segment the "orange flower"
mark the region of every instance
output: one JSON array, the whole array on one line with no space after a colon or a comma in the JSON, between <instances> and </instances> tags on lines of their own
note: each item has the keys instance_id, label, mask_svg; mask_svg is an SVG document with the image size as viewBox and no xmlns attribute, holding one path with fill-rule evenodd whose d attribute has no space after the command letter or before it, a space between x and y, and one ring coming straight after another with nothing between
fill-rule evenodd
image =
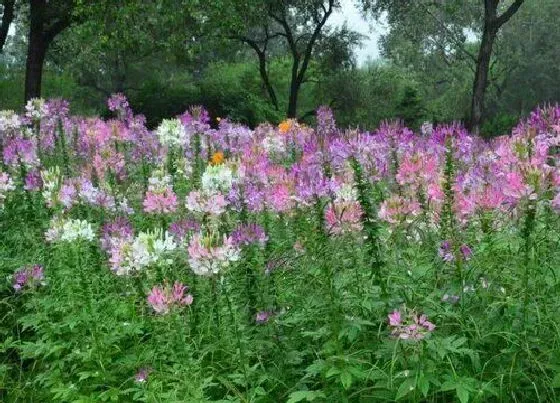
<instances>
[{"instance_id":1,"label":"orange flower","mask_svg":"<svg viewBox=\"0 0 560 403\"><path fill-rule=\"evenodd\" d=\"M211 164L214 165L219 165L223 163L225 158L223 152L219 151L217 152L215 152L211 157Z\"/></svg>"},{"instance_id":2,"label":"orange flower","mask_svg":"<svg viewBox=\"0 0 560 403\"><path fill-rule=\"evenodd\" d=\"M280 123L278 126L280 133L285 134L292 128L293 124L293 120L289 119Z\"/></svg>"}]
</instances>

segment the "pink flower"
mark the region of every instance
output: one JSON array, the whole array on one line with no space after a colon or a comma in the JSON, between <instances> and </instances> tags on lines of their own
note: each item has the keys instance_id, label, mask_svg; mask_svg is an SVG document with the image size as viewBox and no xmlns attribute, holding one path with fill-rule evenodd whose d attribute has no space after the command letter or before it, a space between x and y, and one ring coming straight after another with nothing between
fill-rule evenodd
<instances>
[{"instance_id":1,"label":"pink flower","mask_svg":"<svg viewBox=\"0 0 560 403\"><path fill-rule=\"evenodd\" d=\"M268 192L266 196L267 200L267 204L276 212L283 212L288 210L292 207L293 203L289 190L288 186L284 184L278 184L271 187Z\"/></svg>"},{"instance_id":2,"label":"pink flower","mask_svg":"<svg viewBox=\"0 0 560 403\"><path fill-rule=\"evenodd\" d=\"M339 235L352 232L358 232L362 230L362 225L361 221L362 215L362 210L360 204L357 202L335 202L329 205L328 205L325 211L325 220L328 232L334 235Z\"/></svg>"},{"instance_id":3,"label":"pink flower","mask_svg":"<svg viewBox=\"0 0 560 403\"><path fill-rule=\"evenodd\" d=\"M390 326L400 326L401 322L401 313L397 310L394 311L394 312L388 315L389 321Z\"/></svg>"},{"instance_id":4,"label":"pink flower","mask_svg":"<svg viewBox=\"0 0 560 403\"><path fill-rule=\"evenodd\" d=\"M177 197L175 193L171 189L167 188L162 192L155 192L149 191L147 192L143 203L144 207L144 211L148 213L154 213L165 214L175 212L177 208Z\"/></svg>"},{"instance_id":5,"label":"pink flower","mask_svg":"<svg viewBox=\"0 0 560 403\"><path fill-rule=\"evenodd\" d=\"M169 306L168 301L165 295L163 288L159 286L154 286L151 291L147 298L148 302L156 313L161 314L166 314L169 310Z\"/></svg>"},{"instance_id":6,"label":"pink flower","mask_svg":"<svg viewBox=\"0 0 560 403\"><path fill-rule=\"evenodd\" d=\"M165 314L169 312L172 307L177 307L190 306L193 302L193 295L184 293L188 290L188 287L176 281L172 287L169 287L167 283L164 283L164 285L154 286L147 298L148 303L157 314Z\"/></svg>"},{"instance_id":7,"label":"pink flower","mask_svg":"<svg viewBox=\"0 0 560 403\"><path fill-rule=\"evenodd\" d=\"M401 316L401 311L395 310L394 312L388 315L389 319L389 325L392 329L391 333L393 336L403 340L407 340L418 341L423 339L430 333L434 331L436 327L433 323L428 321L427 317L423 314L419 316L412 311L405 311L406 315L404 319Z\"/></svg>"}]
</instances>

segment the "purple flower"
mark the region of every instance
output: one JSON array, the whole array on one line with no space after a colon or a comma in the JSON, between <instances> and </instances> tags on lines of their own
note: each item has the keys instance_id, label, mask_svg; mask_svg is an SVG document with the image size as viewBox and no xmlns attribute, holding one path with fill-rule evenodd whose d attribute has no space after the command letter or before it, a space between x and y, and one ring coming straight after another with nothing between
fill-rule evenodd
<instances>
[{"instance_id":1,"label":"purple flower","mask_svg":"<svg viewBox=\"0 0 560 403\"><path fill-rule=\"evenodd\" d=\"M255 318L255 322L258 324L263 324L268 322L269 320L274 314L273 312L265 311L260 311L256 314Z\"/></svg>"},{"instance_id":2,"label":"purple flower","mask_svg":"<svg viewBox=\"0 0 560 403\"><path fill-rule=\"evenodd\" d=\"M113 242L113 240L118 239L128 240L132 238L134 231L131 223L125 218L121 217L104 224L101 231L101 246L103 250L109 250Z\"/></svg>"},{"instance_id":3,"label":"purple flower","mask_svg":"<svg viewBox=\"0 0 560 403\"><path fill-rule=\"evenodd\" d=\"M444 242L443 240L439 248L438 253L442 260L446 262L450 262L454 260L453 252L452 252L451 248L451 244L449 241L445 240Z\"/></svg>"},{"instance_id":4,"label":"purple flower","mask_svg":"<svg viewBox=\"0 0 560 403\"><path fill-rule=\"evenodd\" d=\"M139 383L142 383L147 382L149 375L153 370L151 369L153 368L142 368L138 370L138 371L135 375L135 381Z\"/></svg>"},{"instance_id":5,"label":"purple flower","mask_svg":"<svg viewBox=\"0 0 560 403\"><path fill-rule=\"evenodd\" d=\"M254 223L248 224L241 224L233 231L231 235L234 246L247 246L253 244L257 244L263 247L268 239L262 227Z\"/></svg>"},{"instance_id":6,"label":"purple flower","mask_svg":"<svg viewBox=\"0 0 560 403\"><path fill-rule=\"evenodd\" d=\"M188 235L199 231L201 227L199 223L195 220L191 219L183 219L170 224L168 229L169 233L173 235L176 241L182 242L186 239Z\"/></svg>"},{"instance_id":7,"label":"purple flower","mask_svg":"<svg viewBox=\"0 0 560 403\"><path fill-rule=\"evenodd\" d=\"M32 191L35 192L41 190L41 188L43 184L40 172L37 170L31 170L26 174L25 181L24 189L28 191Z\"/></svg>"},{"instance_id":8,"label":"purple flower","mask_svg":"<svg viewBox=\"0 0 560 403\"><path fill-rule=\"evenodd\" d=\"M13 288L18 291L25 287L32 288L42 283L44 279L44 274L42 265L34 265L30 267L23 267L16 271L13 275Z\"/></svg>"},{"instance_id":9,"label":"purple flower","mask_svg":"<svg viewBox=\"0 0 560 403\"><path fill-rule=\"evenodd\" d=\"M473 253L471 248L468 245L464 244L462 246L461 244L460 250L465 260L469 260L471 258L472 254Z\"/></svg>"}]
</instances>

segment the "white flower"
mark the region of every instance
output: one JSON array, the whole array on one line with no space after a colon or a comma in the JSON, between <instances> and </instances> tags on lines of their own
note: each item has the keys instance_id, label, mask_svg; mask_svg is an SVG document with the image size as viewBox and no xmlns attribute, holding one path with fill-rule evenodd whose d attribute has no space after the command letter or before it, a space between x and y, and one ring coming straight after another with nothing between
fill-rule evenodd
<instances>
[{"instance_id":1,"label":"white flower","mask_svg":"<svg viewBox=\"0 0 560 403\"><path fill-rule=\"evenodd\" d=\"M0 208L1 210L4 206L4 202L7 197L6 193L15 190L15 186L11 178L7 173L1 172L0 173Z\"/></svg>"},{"instance_id":2,"label":"white flower","mask_svg":"<svg viewBox=\"0 0 560 403\"><path fill-rule=\"evenodd\" d=\"M274 154L272 153L283 154L286 150L286 146L283 138L279 136L273 131L271 131L270 134L265 137L262 142L263 147L268 154Z\"/></svg>"},{"instance_id":3,"label":"white flower","mask_svg":"<svg viewBox=\"0 0 560 403\"><path fill-rule=\"evenodd\" d=\"M171 264L172 260L166 258L166 255L177 248L172 236L166 231L159 230L142 232L132 241L126 240L121 240L113 245L110 260L112 264L112 268L117 275L127 275L133 272L141 270L153 264Z\"/></svg>"},{"instance_id":4,"label":"white flower","mask_svg":"<svg viewBox=\"0 0 560 403\"><path fill-rule=\"evenodd\" d=\"M227 165L222 164L214 166L208 165L206 169L202 176L201 183L202 181L202 190L207 193L212 193L220 191L226 193L228 193L231 189L234 181L233 174L231 170Z\"/></svg>"},{"instance_id":5,"label":"white flower","mask_svg":"<svg viewBox=\"0 0 560 403\"><path fill-rule=\"evenodd\" d=\"M0 112L0 132L11 130L17 130L21 127L22 123L20 118L14 111L10 110L4 110Z\"/></svg>"},{"instance_id":6,"label":"white flower","mask_svg":"<svg viewBox=\"0 0 560 403\"><path fill-rule=\"evenodd\" d=\"M90 223L84 220L74 219L64 219L56 217L51 220L51 224L49 230L46 230L45 237L48 242L55 242L59 241L64 242L72 242L81 239L89 241L93 241L95 238L95 233Z\"/></svg>"},{"instance_id":7,"label":"white flower","mask_svg":"<svg viewBox=\"0 0 560 403\"><path fill-rule=\"evenodd\" d=\"M164 119L158 128L157 127L156 133L160 141L163 145L172 146L180 146L184 145L187 139L187 134L182 123L179 119Z\"/></svg>"},{"instance_id":8,"label":"white flower","mask_svg":"<svg viewBox=\"0 0 560 403\"><path fill-rule=\"evenodd\" d=\"M31 98L27 103L25 107L26 111L26 116L34 120L39 120L48 113L48 109L43 98Z\"/></svg>"},{"instance_id":9,"label":"white flower","mask_svg":"<svg viewBox=\"0 0 560 403\"><path fill-rule=\"evenodd\" d=\"M358 195L356 190L352 183L344 183L337 189L335 193L337 202L352 202L357 201L357 197Z\"/></svg>"},{"instance_id":10,"label":"white flower","mask_svg":"<svg viewBox=\"0 0 560 403\"><path fill-rule=\"evenodd\" d=\"M41 175L43 183L43 189L42 194L44 199L49 207L56 205L58 198L58 194L62 183L62 179L59 166L54 167L47 170L41 171Z\"/></svg>"}]
</instances>

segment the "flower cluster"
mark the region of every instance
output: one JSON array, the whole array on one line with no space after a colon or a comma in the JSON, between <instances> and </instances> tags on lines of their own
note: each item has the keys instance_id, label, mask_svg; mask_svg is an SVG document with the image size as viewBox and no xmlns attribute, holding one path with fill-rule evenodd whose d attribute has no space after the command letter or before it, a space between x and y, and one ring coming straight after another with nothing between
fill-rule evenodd
<instances>
[{"instance_id":1,"label":"flower cluster","mask_svg":"<svg viewBox=\"0 0 560 403\"><path fill-rule=\"evenodd\" d=\"M454 252L452 247L452 243L447 240L442 242L441 242L440 246L438 250L438 254L443 261L447 262L451 262L455 260ZM459 251L463 260L469 260L472 255L472 250L467 244L463 244L459 247Z\"/></svg>"},{"instance_id":2,"label":"flower cluster","mask_svg":"<svg viewBox=\"0 0 560 403\"><path fill-rule=\"evenodd\" d=\"M75 219L65 219L60 217L56 217L51 220L49 229L45 232L45 239L49 242L72 242L80 240L91 241L95 240L95 233L92 227L92 224L85 220Z\"/></svg>"},{"instance_id":3,"label":"flower cluster","mask_svg":"<svg viewBox=\"0 0 560 403\"><path fill-rule=\"evenodd\" d=\"M134 238L127 236L119 238L113 238L110 243L109 258L112 270L119 276L131 274L155 264L171 264L171 260L167 259L167 255L176 249L177 245L174 241L172 236L166 231L158 230L141 232Z\"/></svg>"},{"instance_id":4,"label":"flower cluster","mask_svg":"<svg viewBox=\"0 0 560 403\"><path fill-rule=\"evenodd\" d=\"M5 201L7 198L7 193L15 190L15 186L12 179L8 174L4 172L0 172L0 208L1 210L4 206Z\"/></svg>"},{"instance_id":5,"label":"flower cluster","mask_svg":"<svg viewBox=\"0 0 560 403\"><path fill-rule=\"evenodd\" d=\"M150 293L147 297L147 303L151 306L155 313L161 315L169 313L173 307L177 307L190 306L193 302L193 298L192 294L186 293L190 287L184 285L177 281L176 281L172 287L165 283L165 284L153 287Z\"/></svg>"},{"instance_id":6,"label":"flower cluster","mask_svg":"<svg viewBox=\"0 0 560 403\"><path fill-rule=\"evenodd\" d=\"M231 237L223 236L219 244L220 237L203 237L202 234L196 234L192 237L188 246L189 260L189 265L195 274L203 276L209 276L216 275L229 267L231 263L237 261L240 256L239 249L235 246Z\"/></svg>"},{"instance_id":7,"label":"flower cluster","mask_svg":"<svg viewBox=\"0 0 560 403\"><path fill-rule=\"evenodd\" d=\"M163 214L175 212L177 208L177 197L173 190L171 183L171 177L162 173L161 171L157 171L148 181L149 183L147 192L143 204L145 213L156 213Z\"/></svg>"},{"instance_id":8,"label":"flower cluster","mask_svg":"<svg viewBox=\"0 0 560 403\"><path fill-rule=\"evenodd\" d=\"M263 247L267 243L268 238L264 230L260 225L253 223L247 224L241 224L237 226L231 234L232 244L238 247L241 246L247 246L253 244Z\"/></svg>"},{"instance_id":9,"label":"flower cluster","mask_svg":"<svg viewBox=\"0 0 560 403\"><path fill-rule=\"evenodd\" d=\"M391 333L393 336L403 340L409 340L416 341L424 339L429 334L435 330L436 326L427 319L426 315L418 315L413 312L407 312L403 315L399 310L396 310L388 315L389 325L391 329Z\"/></svg>"},{"instance_id":10,"label":"flower cluster","mask_svg":"<svg viewBox=\"0 0 560 403\"><path fill-rule=\"evenodd\" d=\"M164 119L156 131L158 137L161 143L162 144L168 146L182 146L186 143L187 134L181 120L177 119Z\"/></svg>"},{"instance_id":11,"label":"flower cluster","mask_svg":"<svg viewBox=\"0 0 560 403\"><path fill-rule=\"evenodd\" d=\"M12 279L13 279L12 283L13 287L16 291L20 291L24 288L34 288L39 285L44 285L44 276L43 267L40 265L32 265L34 266L20 268L14 273Z\"/></svg>"}]
</instances>

